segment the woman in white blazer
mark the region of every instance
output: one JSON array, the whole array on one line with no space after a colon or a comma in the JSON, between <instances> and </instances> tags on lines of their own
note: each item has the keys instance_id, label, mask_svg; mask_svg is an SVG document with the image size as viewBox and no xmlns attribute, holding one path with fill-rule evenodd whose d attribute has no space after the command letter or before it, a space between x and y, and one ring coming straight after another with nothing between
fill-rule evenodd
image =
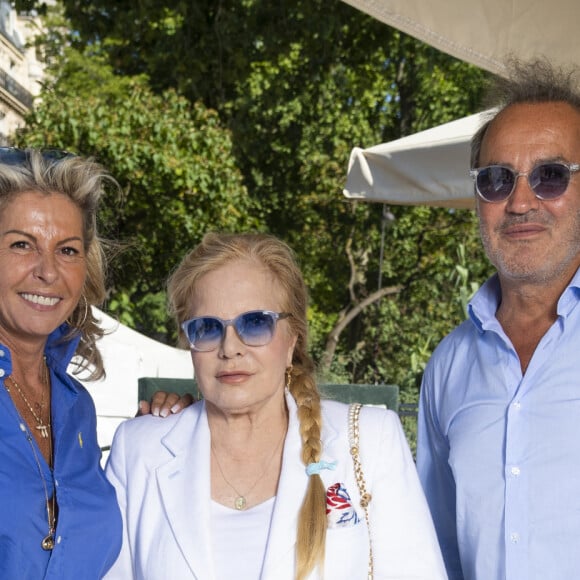
<instances>
[{"instance_id":1,"label":"woman in white blazer","mask_svg":"<svg viewBox=\"0 0 580 580\"><path fill-rule=\"evenodd\" d=\"M122 423L115 436L106 472L116 489L124 521L122 553L106 578L159 580L174 579L226 580L365 579L442 579L446 577L432 522L397 415L384 409L364 408L360 414L360 456L366 489L370 496L367 522L349 444L349 406L320 399L314 379L314 366L307 353L307 290L290 248L275 238L258 234L207 234L200 245L187 255L170 279L168 288L171 307L190 347L197 382L204 399L178 415L161 422L146 416Z\"/></svg>"}]
</instances>

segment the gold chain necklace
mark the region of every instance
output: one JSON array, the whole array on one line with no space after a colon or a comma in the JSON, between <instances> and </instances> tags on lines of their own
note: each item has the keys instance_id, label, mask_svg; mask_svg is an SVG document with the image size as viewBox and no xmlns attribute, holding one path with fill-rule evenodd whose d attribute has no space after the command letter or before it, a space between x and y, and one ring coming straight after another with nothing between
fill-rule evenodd
<instances>
[{"instance_id":1,"label":"gold chain necklace","mask_svg":"<svg viewBox=\"0 0 580 580\"><path fill-rule=\"evenodd\" d=\"M49 417L48 424L44 424L43 419L34 410L32 406L29 402L22 389L14 379L11 374L6 380L10 380L10 382L16 389L36 421L36 429L39 430L42 438L49 438L49 429L51 428L50 419L50 410L49 413ZM44 363L43 382L46 387L47 386L47 382L46 362ZM44 403L44 389L40 405L41 411ZM7 385L6 387L9 393L10 391Z\"/></svg>"},{"instance_id":2,"label":"gold chain necklace","mask_svg":"<svg viewBox=\"0 0 580 580\"><path fill-rule=\"evenodd\" d=\"M18 415L20 419L20 428L23 432L31 448L36 465L42 482L45 499L45 503L48 527L48 534L42 539L41 544L42 550L49 551L54 548L54 538L56 526L56 497L53 478L52 496L49 500L48 486L43 473L33 439L31 434L26 427L26 423L15 406ZM43 438L49 437L49 467L53 464L52 441L52 437L49 436L48 429L51 427L50 422L50 405L49 408L49 418L48 425L44 425L41 419L39 419L18 385L10 375L11 383L15 386L37 422L36 428L40 431ZM46 360L44 360L44 384L50 389ZM5 379L4 385L9 394L10 390ZM41 403L41 409L44 399L44 394Z\"/></svg>"},{"instance_id":3,"label":"gold chain necklace","mask_svg":"<svg viewBox=\"0 0 580 580\"><path fill-rule=\"evenodd\" d=\"M25 433L26 438L32 450L34 457L43 486L48 526L48 534L42 539L41 544L42 550L49 551L53 549L55 544L54 539L56 524L56 497L53 480L53 492L51 497L49 500L48 488L33 441L31 434L25 429L23 422L20 427ZM52 447L51 449L51 456L52 454Z\"/></svg>"},{"instance_id":4,"label":"gold chain necklace","mask_svg":"<svg viewBox=\"0 0 580 580\"><path fill-rule=\"evenodd\" d=\"M235 509L240 511L246 509L247 505L247 497L249 493L251 493L259 481L263 478L284 438L286 433L283 431L281 439L279 440L267 462L265 468L249 489L244 493L240 493L225 476L214 447L213 442L210 444L212 453L219 471L225 483L235 492L237 496L234 501L234 505Z\"/></svg>"}]
</instances>

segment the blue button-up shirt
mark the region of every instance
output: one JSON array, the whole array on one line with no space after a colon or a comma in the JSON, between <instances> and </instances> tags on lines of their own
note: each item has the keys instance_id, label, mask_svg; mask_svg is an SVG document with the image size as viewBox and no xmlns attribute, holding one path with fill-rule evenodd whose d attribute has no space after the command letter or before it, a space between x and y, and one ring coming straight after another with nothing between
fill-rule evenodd
<instances>
[{"instance_id":1,"label":"blue button-up shirt","mask_svg":"<svg viewBox=\"0 0 580 580\"><path fill-rule=\"evenodd\" d=\"M0 578L8 580L99 580L113 564L120 549L122 536L121 518L114 490L105 477L100 465L100 450L97 443L95 408L89 393L76 381L65 373L78 341L62 342L64 327L51 334L46 350L47 364L50 370L52 389L52 428L54 439L54 484L57 490L58 516L54 550L45 552L41 547L41 542L48 532L44 487L40 471L50 494L53 488L51 471L4 386L4 380L12 371L11 353L0 344Z\"/></svg>"},{"instance_id":2,"label":"blue button-up shirt","mask_svg":"<svg viewBox=\"0 0 580 580\"><path fill-rule=\"evenodd\" d=\"M440 343L425 370L420 399L417 466L434 519L450 579L565 580L580 577L580 270L561 296L557 308L558 318L539 342L524 376L516 352L495 316L500 300L499 282L495 275L480 289L469 306L469 318Z\"/></svg>"}]
</instances>

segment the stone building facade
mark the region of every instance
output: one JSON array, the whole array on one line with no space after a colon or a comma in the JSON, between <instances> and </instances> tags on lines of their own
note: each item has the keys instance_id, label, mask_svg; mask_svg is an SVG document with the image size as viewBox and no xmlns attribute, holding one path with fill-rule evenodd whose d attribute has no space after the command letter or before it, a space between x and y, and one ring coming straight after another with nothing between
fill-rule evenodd
<instances>
[{"instance_id":1,"label":"stone building facade","mask_svg":"<svg viewBox=\"0 0 580 580\"><path fill-rule=\"evenodd\" d=\"M40 20L35 13L17 13L6 0L0 0L0 146L10 145L10 136L20 127L24 126L24 116L32 107L34 99L40 91L44 68L41 57L30 41L34 36L40 32Z\"/></svg>"}]
</instances>

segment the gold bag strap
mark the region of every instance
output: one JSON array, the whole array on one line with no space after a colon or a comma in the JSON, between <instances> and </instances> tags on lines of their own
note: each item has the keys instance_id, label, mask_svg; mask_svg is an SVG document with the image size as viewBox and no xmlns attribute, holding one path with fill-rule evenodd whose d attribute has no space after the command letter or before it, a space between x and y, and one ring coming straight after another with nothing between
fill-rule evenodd
<instances>
[{"instance_id":1,"label":"gold bag strap","mask_svg":"<svg viewBox=\"0 0 580 580\"><path fill-rule=\"evenodd\" d=\"M362 405L358 403L352 403L349 407L349 436L350 452L353 460L354 472L361 499L360 504L364 511L367 528L369 536L369 560L368 579L372 580L374 576L373 554L368 505L372 499L371 494L367 492L365 479L359 454L359 416Z\"/></svg>"}]
</instances>

